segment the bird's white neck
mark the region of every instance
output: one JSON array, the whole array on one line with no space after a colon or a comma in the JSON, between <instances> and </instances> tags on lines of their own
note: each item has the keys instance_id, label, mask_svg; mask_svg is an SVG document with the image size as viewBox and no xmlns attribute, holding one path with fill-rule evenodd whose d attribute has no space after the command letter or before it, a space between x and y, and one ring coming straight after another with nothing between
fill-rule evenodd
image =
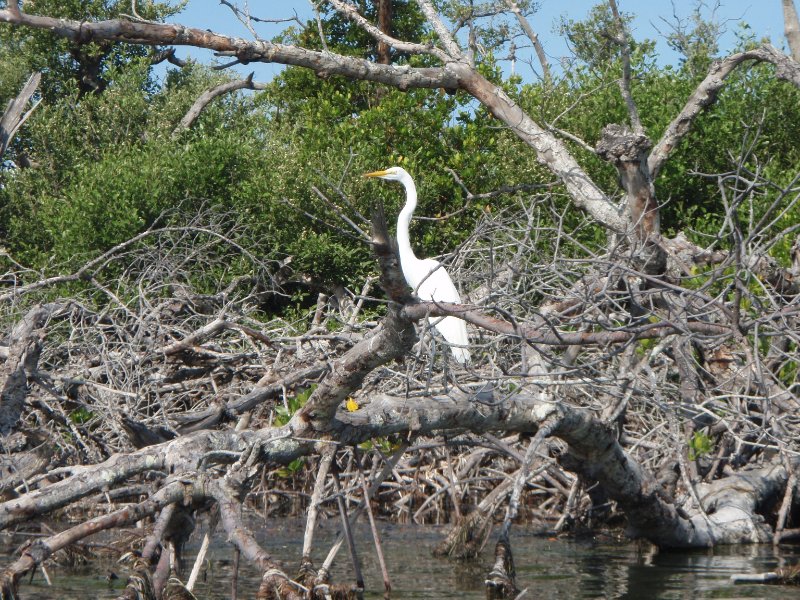
<instances>
[{"instance_id":1,"label":"bird's white neck","mask_svg":"<svg viewBox=\"0 0 800 600\"><path fill-rule=\"evenodd\" d=\"M406 189L406 203L398 217L397 228L397 238L400 255L401 264L409 264L416 259L410 241L409 227L413 213L417 205L417 192L413 180L408 174L404 174L400 181Z\"/></svg>"}]
</instances>

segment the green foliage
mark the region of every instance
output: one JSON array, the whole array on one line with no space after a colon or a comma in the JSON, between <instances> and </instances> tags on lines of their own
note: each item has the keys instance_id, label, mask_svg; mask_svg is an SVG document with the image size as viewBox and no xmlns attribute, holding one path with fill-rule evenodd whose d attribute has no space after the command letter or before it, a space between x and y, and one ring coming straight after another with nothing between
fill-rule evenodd
<instances>
[{"instance_id":1,"label":"green foliage","mask_svg":"<svg viewBox=\"0 0 800 600\"><path fill-rule=\"evenodd\" d=\"M280 477L289 479L298 474L305 467L306 463L305 457L301 457L292 461L284 467L278 469L274 472Z\"/></svg>"},{"instance_id":2,"label":"green foliage","mask_svg":"<svg viewBox=\"0 0 800 600\"><path fill-rule=\"evenodd\" d=\"M702 77L707 71L712 59L718 51L718 39L723 31L723 25L713 18L713 14L708 18L704 16L702 10L706 6L702 3L698 3L688 18L678 22L671 32L667 35L667 44L681 55L683 68L694 77Z\"/></svg>"},{"instance_id":3,"label":"green foliage","mask_svg":"<svg viewBox=\"0 0 800 600\"><path fill-rule=\"evenodd\" d=\"M318 385L313 384L307 388L297 391L294 396L287 398L285 406L276 407L276 411L275 425L279 426L286 425L289 421L296 411L303 407Z\"/></svg>"},{"instance_id":4,"label":"green foliage","mask_svg":"<svg viewBox=\"0 0 800 600\"><path fill-rule=\"evenodd\" d=\"M591 69L605 69L616 60L619 54L619 47L615 40L619 36L618 27L608 4L602 3L593 7L585 20L577 21L563 17L558 27L558 31L569 43L577 59L583 62ZM623 21L628 25L632 20L632 15L622 15Z\"/></svg>"},{"instance_id":5,"label":"green foliage","mask_svg":"<svg viewBox=\"0 0 800 600\"><path fill-rule=\"evenodd\" d=\"M404 200L400 186L362 180L361 173L397 164L409 170L418 182L419 216L456 215L443 220L415 220L411 237L419 255L435 255L452 250L471 233L486 211L499 212L517 205L520 195L500 195L488 201L468 203L451 170L472 193L491 191L505 185L553 183L553 176L532 157L532 153L490 114L461 93L450 95L441 90L401 90L335 77L323 79L305 69L288 68L260 94L221 96L205 109L191 130L172 136L173 130L198 95L227 77L197 65L169 72L163 84L154 80L145 47L87 44L78 47L49 33L6 27L0 29L0 100L15 95L32 69L45 69L44 100L15 141L7 158L31 157L39 166L28 169L0 169L0 237L16 259L47 274L75 267L146 228L167 208L190 215L207 206L229 211L243 227L237 234L261 248L264 258L291 258L298 283L288 291L287 309L303 315L316 288L355 283L376 268L368 246L349 231L330 203L366 229L358 215L369 216L376 202L383 201L390 216L398 212ZM735 71L714 105L698 119L654 183L662 204L662 228L668 235L684 229L703 240L715 240L724 224L717 179L700 175L727 172L737 159L782 186L790 182L800 163L797 129L785 124L800 122L800 92L775 78L771 67L755 66ZM537 121L565 130L594 146L604 125L628 121L617 83L621 70L619 48L608 40L615 26L605 4L581 22L565 21L561 28L577 52L580 64L552 84L505 81L491 54L478 65L483 75L500 84ZM715 50L713 27L694 17L672 42L687 58L678 68L657 66L651 41L629 42L635 76L632 92L648 135L657 140L686 101ZM29 10L72 18L111 18L131 9L128 0L47 0L30 4ZM375 40L330 12L322 12L331 50L374 59ZM395 2L393 30L399 38L422 42L430 37L415 1ZM577 143L565 141L594 181L611 196L619 193L616 170ZM582 224L584 217L556 187L554 201L567 231L581 226L576 240L589 245L604 243L605 231ZM781 192L768 186L740 206L742 221L758 220ZM284 34L283 40L318 48L317 22ZM160 20L181 9L166 3L140 3L142 17ZM783 212L771 228L776 232L800 221L799 207ZM772 245L773 256L787 263L791 239ZM420 66L431 59L394 55L395 61ZM376 3L359 0L359 6L370 19ZM504 31L480 32L500 44ZM704 272L690 286L705 286ZM458 4L445 7L457 18ZM744 31L741 45L753 43Z\"/></svg>"},{"instance_id":6,"label":"green foliage","mask_svg":"<svg viewBox=\"0 0 800 600\"><path fill-rule=\"evenodd\" d=\"M144 91L149 69L144 61L136 60L127 65L103 94L64 98L59 102L43 106L27 130L26 142L41 167L6 172L6 185L0 194L0 221L11 249L29 264L44 266L54 261L58 265L75 265L141 231L166 209L180 205L191 212L203 201L223 203L240 184L242 173L254 174L259 168L258 159L262 142L244 128L234 131L221 125L237 118L244 124L251 120L243 104L234 100L214 106L198 129L174 140L169 134L180 114L174 110L175 96L184 98L183 111L191 102L191 94L173 93L175 85L153 95ZM205 71L198 69L194 76L204 81L203 88L211 82ZM209 126L214 134L206 135Z\"/></svg>"},{"instance_id":7,"label":"green foliage","mask_svg":"<svg viewBox=\"0 0 800 600\"><path fill-rule=\"evenodd\" d=\"M759 169L776 184L785 186L795 174L800 163L800 150L797 145L796 130L786 127L786 123L799 117L800 90L776 79L772 67L757 65L735 71L729 78L712 109L698 119L692 129L675 151L675 159L668 162L656 183L657 191L662 200L669 200L661 218L669 233L690 226L704 233L715 234L721 227L724 214L720 201L717 178L699 175L731 172L740 159L747 168ZM777 190L766 190L751 209L759 216L777 196ZM786 222L796 222L800 214L796 210L786 214ZM751 207L744 203L742 212L746 218Z\"/></svg>"},{"instance_id":8,"label":"green foliage","mask_svg":"<svg viewBox=\"0 0 800 600\"><path fill-rule=\"evenodd\" d=\"M71 421L76 424L84 424L91 420L96 414L82 407L72 411L69 415Z\"/></svg>"},{"instance_id":9,"label":"green foliage","mask_svg":"<svg viewBox=\"0 0 800 600\"><path fill-rule=\"evenodd\" d=\"M47 31L12 27L0 28L0 48L5 49L0 56L0 64L5 64L5 52L15 59L16 68L29 74L35 71L46 73L40 89L47 100L54 101L64 94L98 92L103 91L113 78L112 70L137 57L144 57L150 52L147 46L96 41L88 43L76 43ZM92 20L113 19L130 12L131 4L126 0L37 0L26 5L25 9L28 13L75 20ZM140 16L149 20L162 20L181 11L183 3L173 6L168 2L146 2L139 7Z\"/></svg>"},{"instance_id":10,"label":"green foliage","mask_svg":"<svg viewBox=\"0 0 800 600\"><path fill-rule=\"evenodd\" d=\"M350 20L341 16L327 3L320 4L322 26L328 40L328 49L347 55L356 56L373 60L377 60L377 42L361 28L354 26ZM391 18L392 34L395 38L413 42L422 42L425 36L425 21L416 3L412 0L393 0L392 5L392 14ZM292 29L280 37L280 41L297 44L307 48L321 50L322 46L316 21L310 21L299 31ZM357 0L351 4L372 23L378 23L378 3L371 0ZM392 50L392 61L405 61L409 56Z\"/></svg>"},{"instance_id":11,"label":"green foliage","mask_svg":"<svg viewBox=\"0 0 800 600\"><path fill-rule=\"evenodd\" d=\"M646 338L638 341L636 348L636 354L641 357L645 356L655 348L658 340L655 338Z\"/></svg>"},{"instance_id":12,"label":"green foliage","mask_svg":"<svg viewBox=\"0 0 800 600\"><path fill-rule=\"evenodd\" d=\"M451 116L463 106L464 97L452 97L438 90L413 90L403 92L364 82L351 82L338 78L322 81L303 69L287 69L259 99L273 116L274 134L294 149L287 167L294 175L291 181L271 182L280 185L284 196L337 226L343 225L311 191L312 186L320 186L321 174L333 182L345 174L344 189L353 204L348 214L353 218L355 212L368 216L378 200L385 203L390 214L398 212L404 201L402 187L361 181L360 173L397 164L404 166L416 178L420 199L418 214L432 216L454 211L462 206L462 192L446 168L452 169L473 186L502 185L508 174L496 172L496 164L485 162L503 136L479 118L462 111L459 122L447 126ZM304 267L318 274L320 267L340 280L362 275L375 267L366 244L358 246L346 240L332 228L326 231L315 226L303 228L297 241L317 248L316 254L289 240L288 252L300 258ZM480 208L476 206L455 219L440 223L415 223L414 239L420 254L436 254L449 250L472 230ZM323 192L336 199L337 185L326 185Z\"/></svg>"},{"instance_id":13,"label":"green foliage","mask_svg":"<svg viewBox=\"0 0 800 600\"><path fill-rule=\"evenodd\" d=\"M383 437L379 438L375 438L359 444L359 448L367 452L377 448L379 450L386 455L392 454L402 446L402 440L389 437Z\"/></svg>"},{"instance_id":14,"label":"green foliage","mask_svg":"<svg viewBox=\"0 0 800 600\"><path fill-rule=\"evenodd\" d=\"M714 447L713 442L707 434L701 431L695 431L689 441L689 460L695 460L708 455L713 451Z\"/></svg>"}]
</instances>

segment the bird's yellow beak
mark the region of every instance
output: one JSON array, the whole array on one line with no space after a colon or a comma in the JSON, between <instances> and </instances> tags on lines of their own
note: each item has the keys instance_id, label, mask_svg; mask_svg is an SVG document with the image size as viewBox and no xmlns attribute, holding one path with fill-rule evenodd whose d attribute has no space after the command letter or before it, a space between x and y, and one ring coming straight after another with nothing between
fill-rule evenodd
<instances>
[{"instance_id":1,"label":"bird's yellow beak","mask_svg":"<svg viewBox=\"0 0 800 600\"><path fill-rule=\"evenodd\" d=\"M363 175L363 177L367 178L371 178L380 177L387 175L389 173L385 170L380 170L378 171L370 172Z\"/></svg>"}]
</instances>

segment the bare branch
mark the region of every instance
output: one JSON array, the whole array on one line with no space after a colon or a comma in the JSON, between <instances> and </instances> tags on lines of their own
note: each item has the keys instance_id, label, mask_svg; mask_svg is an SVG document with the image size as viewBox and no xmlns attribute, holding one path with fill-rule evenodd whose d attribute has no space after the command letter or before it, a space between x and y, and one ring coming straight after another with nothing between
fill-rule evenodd
<instances>
[{"instance_id":1,"label":"bare branch","mask_svg":"<svg viewBox=\"0 0 800 600\"><path fill-rule=\"evenodd\" d=\"M661 139L652 150L648 162L651 178L655 178L674 149L688 132L697 116L708 106L715 101L718 93L725 83L725 79L731 74L736 67L748 60L771 63L776 67L776 75L800 88L800 65L770 45L765 45L755 49L735 54L714 63L705 78L697 87L678 116L668 126Z\"/></svg>"},{"instance_id":2,"label":"bare branch","mask_svg":"<svg viewBox=\"0 0 800 600\"><path fill-rule=\"evenodd\" d=\"M87 496L109 486L125 480L134 475L147 470L155 470L163 467L162 457L153 456L150 452L151 448L146 448L141 451L125 455L115 455L100 465L94 465L88 468L76 467L74 475L45 488L27 494L24 500L0 504L0 528L5 528L13 524L28 520L29 516L37 511L50 511L67 505L76 500Z\"/></svg>"},{"instance_id":3,"label":"bare branch","mask_svg":"<svg viewBox=\"0 0 800 600\"><path fill-rule=\"evenodd\" d=\"M162 233L186 231L185 227L167 227L157 228L153 227L117 245L95 258L88 261L72 273L67 275L57 275L14 288L10 291L0 295L0 302L6 302L18 297L36 290L53 286L60 284L82 280L90 280L95 272L102 269L118 254L130 248L147 237ZM205 230L209 235L223 239L219 234L213 231ZM197 232L203 229L197 227ZM224 241L232 243L229 239Z\"/></svg>"},{"instance_id":4,"label":"bare branch","mask_svg":"<svg viewBox=\"0 0 800 600\"><path fill-rule=\"evenodd\" d=\"M796 62L800 62L800 20L793 0L782 0L785 34L793 58Z\"/></svg>"},{"instance_id":5,"label":"bare branch","mask_svg":"<svg viewBox=\"0 0 800 600\"><path fill-rule=\"evenodd\" d=\"M514 0L505 0L506 4L515 15L522 29L532 43L542 69L544 82L548 85L552 80L552 76L550 70L550 65L540 40L527 19Z\"/></svg>"},{"instance_id":6,"label":"bare branch","mask_svg":"<svg viewBox=\"0 0 800 600\"><path fill-rule=\"evenodd\" d=\"M440 18L432 4L427 0L416 0L416 1L426 18L432 26L444 48L445 52L450 60L460 61L464 60L464 56L456 40L444 24Z\"/></svg>"},{"instance_id":7,"label":"bare branch","mask_svg":"<svg viewBox=\"0 0 800 600\"><path fill-rule=\"evenodd\" d=\"M328 0L333 7L341 14L352 21L379 42L395 48L400 51L415 54L428 54L437 58L443 62L447 62L449 55L434 46L417 44L403 41L393 37L383 31L371 23L358 12L355 7L340 0Z\"/></svg>"},{"instance_id":8,"label":"bare branch","mask_svg":"<svg viewBox=\"0 0 800 600\"><path fill-rule=\"evenodd\" d=\"M616 0L609 0L609 4L616 24L617 31L613 38L615 43L619 46L622 58L623 66L623 76L619 83L620 89L627 108L630 120L634 133L642 135L645 133L639 116L637 107L631 93L631 69L630 52L628 43L627 28L619 12L617 5Z\"/></svg>"},{"instance_id":9,"label":"bare branch","mask_svg":"<svg viewBox=\"0 0 800 600\"><path fill-rule=\"evenodd\" d=\"M617 168L622 186L626 192L629 211L635 237L641 244L634 258L640 268L651 274L661 274L666 264L664 253L655 243L656 239L660 232L660 221L659 208L655 198L654 190L647 166L647 156L652 144L643 132L633 132L626 126L611 124L603 128L596 152L602 158L610 162Z\"/></svg>"},{"instance_id":10,"label":"bare branch","mask_svg":"<svg viewBox=\"0 0 800 600\"><path fill-rule=\"evenodd\" d=\"M242 80L227 82L205 91L197 99L172 133L173 137L190 128L203 110L216 98L225 94L242 89L259 90L266 89L266 84L258 83L253 82L254 73L250 73L246 79Z\"/></svg>"},{"instance_id":11,"label":"bare branch","mask_svg":"<svg viewBox=\"0 0 800 600\"><path fill-rule=\"evenodd\" d=\"M562 129L556 127L550 123L544 122L548 130L565 138L571 141L588 152L594 154L596 153L596 149L577 136Z\"/></svg>"},{"instance_id":12,"label":"bare branch","mask_svg":"<svg viewBox=\"0 0 800 600\"><path fill-rule=\"evenodd\" d=\"M23 575L39 566L54 553L86 537L108 529L127 526L152 515L169 504L187 499L187 488L192 488L198 502L206 498L200 492L203 486L192 486L179 481L173 481L145 500L137 504L130 504L109 514L98 516L46 539L38 540L24 552L22 556L3 571L0 581L0 591L7 585L14 591L19 580Z\"/></svg>"},{"instance_id":13,"label":"bare branch","mask_svg":"<svg viewBox=\"0 0 800 600\"><path fill-rule=\"evenodd\" d=\"M38 105L38 101L26 112L24 112L26 106L38 87L42 74L37 72L30 76L30 77L17 96L9 102L8 106L0 119L0 159L4 155L13 137L19 129ZM16 3L12 3L11 6L16 6Z\"/></svg>"},{"instance_id":14,"label":"bare branch","mask_svg":"<svg viewBox=\"0 0 800 600\"><path fill-rule=\"evenodd\" d=\"M459 304L422 302L404 308L404 314L410 319L419 320L427 316L455 316L489 331L511 336L519 336L530 344L560 346L578 345L583 346L627 343L639 339L651 339L664 337L687 331L698 333L707 336L727 336L732 334L731 327L698 321L683 322L679 324L669 322L649 323L613 330L594 332L563 332L547 327L508 322L488 315L480 311Z\"/></svg>"},{"instance_id":15,"label":"bare branch","mask_svg":"<svg viewBox=\"0 0 800 600\"><path fill-rule=\"evenodd\" d=\"M167 48L157 52L154 52L150 57L151 64L159 64L165 60L170 63L181 68L187 65L187 61L180 59L175 56L176 49L173 47L171 48Z\"/></svg>"},{"instance_id":16,"label":"bare branch","mask_svg":"<svg viewBox=\"0 0 800 600\"><path fill-rule=\"evenodd\" d=\"M410 320L404 315L395 310L390 310L381 327L351 349L342 357L336 360L332 366L330 375L316 389L305 405L293 416L292 423L295 428L302 430L301 423L309 423L315 431L324 431L329 427L332 417L341 403L361 386L366 376L374 369L408 352L416 339L416 333Z\"/></svg>"},{"instance_id":17,"label":"bare branch","mask_svg":"<svg viewBox=\"0 0 800 600\"><path fill-rule=\"evenodd\" d=\"M20 15L19 0L10 0L7 2L8 10L13 16L19 19Z\"/></svg>"},{"instance_id":18,"label":"bare branch","mask_svg":"<svg viewBox=\"0 0 800 600\"><path fill-rule=\"evenodd\" d=\"M241 63L256 62L277 63L310 68L322 77L337 75L378 82L406 89L414 87L429 88L458 88L459 84L454 75L444 68L415 68L384 65L361 59L336 55L283 44L277 44L262 40L252 41L222 35L209 31L177 25L116 19L94 22L85 22L23 13L19 16L13 15L11 10L0 10L0 21L40 29L45 29L78 43L86 43L93 40L103 40L151 45L185 45L212 50L224 56L235 56Z\"/></svg>"},{"instance_id":19,"label":"bare branch","mask_svg":"<svg viewBox=\"0 0 800 600\"><path fill-rule=\"evenodd\" d=\"M621 232L626 230L626 223L616 207L580 166L561 140L537 123L513 100L506 94L502 88L491 83L476 71L463 64L452 64L451 69L459 73L461 86L487 107L493 115L507 125L511 131L537 152L539 162L554 172L563 182L568 192L579 206L593 217L597 222L610 229Z\"/></svg>"},{"instance_id":20,"label":"bare branch","mask_svg":"<svg viewBox=\"0 0 800 600\"><path fill-rule=\"evenodd\" d=\"M37 370L41 346L38 331L52 315L62 309L62 305L58 303L51 303L44 306L36 306L29 311L11 331L8 361L0 366L0 435L7 435L14 429L22 414L29 389L29 380Z\"/></svg>"}]
</instances>

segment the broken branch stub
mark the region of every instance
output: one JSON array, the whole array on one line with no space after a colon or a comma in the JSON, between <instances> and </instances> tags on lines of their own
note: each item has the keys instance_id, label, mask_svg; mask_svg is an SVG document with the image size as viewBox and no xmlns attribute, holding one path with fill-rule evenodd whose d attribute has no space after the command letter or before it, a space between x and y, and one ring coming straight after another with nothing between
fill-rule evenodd
<instances>
[{"instance_id":1,"label":"broken branch stub","mask_svg":"<svg viewBox=\"0 0 800 600\"><path fill-rule=\"evenodd\" d=\"M603 128L601 139L597 144L596 151L599 156L614 165L619 174L620 184L625 191L629 215L638 252L634 259L638 267L648 274L659 275L663 273L666 267L666 253L656 242L660 234L660 220L659 209L648 165L648 158L652 145L650 139L642 133L634 133L626 125L610 124Z\"/></svg>"}]
</instances>

